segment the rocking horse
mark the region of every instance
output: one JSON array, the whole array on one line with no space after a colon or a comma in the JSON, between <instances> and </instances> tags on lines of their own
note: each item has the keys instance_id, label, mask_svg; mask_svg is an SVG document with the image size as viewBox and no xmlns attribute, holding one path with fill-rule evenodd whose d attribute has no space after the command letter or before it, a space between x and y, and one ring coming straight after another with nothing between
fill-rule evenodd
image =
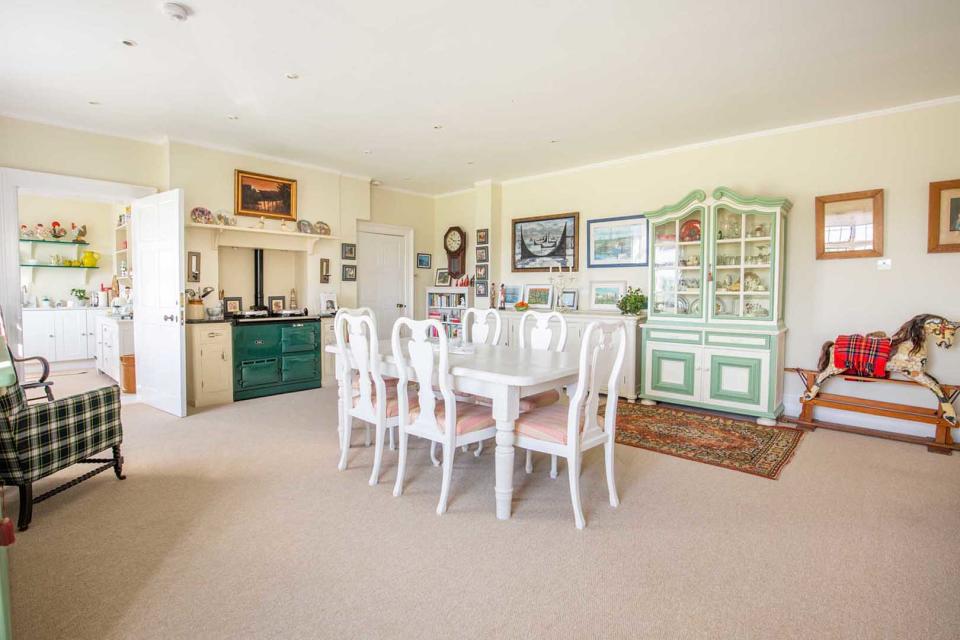
<instances>
[{"instance_id":1,"label":"rocking horse","mask_svg":"<svg viewBox=\"0 0 960 640\"><path fill-rule=\"evenodd\" d=\"M938 425L935 444L952 445L948 429L958 426L957 415L952 403L960 391L960 387L941 384L927 372L927 338L932 337L938 347L948 349L952 346L960 324L932 314L920 314L905 322L890 339L882 331L866 335L839 336L836 342L828 341L822 346L817 372L796 370L801 376L807 389L801 398L804 408L799 422L814 426L812 411L814 405L851 410L857 410L897 418L920 420ZM938 399L939 411L875 401L860 400L858 407L849 396L833 396L817 400L823 383L832 376L843 375L861 380L877 379L886 380L890 373L902 374L910 382L919 384L930 390Z\"/></svg>"}]
</instances>

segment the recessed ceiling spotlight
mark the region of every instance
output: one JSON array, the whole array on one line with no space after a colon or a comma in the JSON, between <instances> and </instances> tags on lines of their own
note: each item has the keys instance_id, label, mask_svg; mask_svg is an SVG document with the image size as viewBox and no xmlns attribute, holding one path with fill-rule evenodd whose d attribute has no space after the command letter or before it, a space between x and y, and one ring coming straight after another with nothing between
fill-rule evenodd
<instances>
[{"instance_id":1,"label":"recessed ceiling spotlight","mask_svg":"<svg viewBox=\"0 0 960 640\"><path fill-rule=\"evenodd\" d=\"M404 176L403 181L407 182L412 181L412 178L410 177L405 177Z\"/></svg>"},{"instance_id":2,"label":"recessed ceiling spotlight","mask_svg":"<svg viewBox=\"0 0 960 640\"><path fill-rule=\"evenodd\" d=\"M289 72L285 74L286 79L295 80L300 78L299 74L294 72Z\"/></svg>"},{"instance_id":3,"label":"recessed ceiling spotlight","mask_svg":"<svg viewBox=\"0 0 960 640\"><path fill-rule=\"evenodd\" d=\"M560 142L560 140L556 139L552 139L548 142L551 144L555 144Z\"/></svg>"},{"instance_id":4,"label":"recessed ceiling spotlight","mask_svg":"<svg viewBox=\"0 0 960 640\"><path fill-rule=\"evenodd\" d=\"M99 106L101 103L99 101L95 100L90 100L89 99L88 104L94 106Z\"/></svg>"},{"instance_id":5,"label":"recessed ceiling spotlight","mask_svg":"<svg viewBox=\"0 0 960 640\"><path fill-rule=\"evenodd\" d=\"M362 149L362 154L366 155L370 155L373 153L372 150L368 149L364 149L363 151Z\"/></svg>"},{"instance_id":6,"label":"recessed ceiling spotlight","mask_svg":"<svg viewBox=\"0 0 960 640\"><path fill-rule=\"evenodd\" d=\"M372 179L370 184L373 186L380 186L383 184L381 180L376 179Z\"/></svg>"},{"instance_id":7,"label":"recessed ceiling spotlight","mask_svg":"<svg viewBox=\"0 0 960 640\"><path fill-rule=\"evenodd\" d=\"M122 44L128 47L135 47L139 45L136 41L128 39L124 39L126 40L122 40Z\"/></svg>"},{"instance_id":8,"label":"recessed ceiling spotlight","mask_svg":"<svg viewBox=\"0 0 960 640\"><path fill-rule=\"evenodd\" d=\"M443 127L443 125L441 124L434 124L433 127L434 130L441 130Z\"/></svg>"},{"instance_id":9,"label":"recessed ceiling spotlight","mask_svg":"<svg viewBox=\"0 0 960 640\"><path fill-rule=\"evenodd\" d=\"M230 120L237 120L239 119L239 115L229 114L225 117Z\"/></svg>"},{"instance_id":10,"label":"recessed ceiling spotlight","mask_svg":"<svg viewBox=\"0 0 960 640\"><path fill-rule=\"evenodd\" d=\"M474 163L474 161L467 161L466 164L469 165L473 165Z\"/></svg>"}]
</instances>

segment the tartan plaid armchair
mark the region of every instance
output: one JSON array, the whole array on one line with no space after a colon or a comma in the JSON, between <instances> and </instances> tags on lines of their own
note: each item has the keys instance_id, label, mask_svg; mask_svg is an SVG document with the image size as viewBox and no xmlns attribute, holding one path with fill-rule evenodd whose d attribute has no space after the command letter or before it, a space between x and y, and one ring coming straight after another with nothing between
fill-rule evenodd
<instances>
[{"instance_id":1,"label":"tartan plaid armchair","mask_svg":"<svg viewBox=\"0 0 960 640\"><path fill-rule=\"evenodd\" d=\"M20 499L18 530L26 530L32 518L32 506L111 467L119 480L124 478L122 471L123 459L120 449L122 434L119 386L112 386L45 403L28 405L20 384L0 388L0 483L18 487ZM100 466L36 498L32 495L32 483L76 463L92 463ZM90 456L112 448L112 458L94 458Z\"/></svg>"}]
</instances>

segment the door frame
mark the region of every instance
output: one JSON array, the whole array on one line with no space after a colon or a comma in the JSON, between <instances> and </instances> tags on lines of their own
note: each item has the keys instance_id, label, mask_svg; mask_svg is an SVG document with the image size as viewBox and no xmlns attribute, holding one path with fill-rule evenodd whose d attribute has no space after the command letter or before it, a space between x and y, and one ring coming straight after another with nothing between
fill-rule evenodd
<instances>
[{"instance_id":1,"label":"door frame","mask_svg":"<svg viewBox=\"0 0 960 640\"><path fill-rule=\"evenodd\" d=\"M357 220L357 237L358 251L360 251L359 242L361 233L371 233L403 237L402 276L404 284L403 291L406 307L401 315L411 318L415 317L413 312L414 298L414 274L413 270L414 250L414 228L397 225L384 224ZM358 307L361 296L362 281L359 277L357 283L357 301Z\"/></svg>"},{"instance_id":2,"label":"door frame","mask_svg":"<svg viewBox=\"0 0 960 640\"><path fill-rule=\"evenodd\" d=\"M0 307L7 324L7 335L15 352L22 355L22 328L19 255L19 210L18 197L20 192L57 197L83 198L109 202L127 202L156 193L157 188L56 174L0 167L0 250Z\"/></svg>"}]
</instances>

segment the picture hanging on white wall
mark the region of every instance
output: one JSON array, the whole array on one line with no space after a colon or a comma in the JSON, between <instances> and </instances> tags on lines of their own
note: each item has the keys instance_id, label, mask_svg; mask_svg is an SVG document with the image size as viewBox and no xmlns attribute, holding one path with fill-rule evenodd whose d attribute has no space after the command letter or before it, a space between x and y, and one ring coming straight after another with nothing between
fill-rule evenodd
<instances>
[{"instance_id":1,"label":"picture hanging on white wall","mask_svg":"<svg viewBox=\"0 0 960 640\"><path fill-rule=\"evenodd\" d=\"M626 289L626 282L596 282L591 284L590 293L591 309L601 311L618 311L617 303L625 293Z\"/></svg>"},{"instance_id":2,"label":"picture hanging on white wall","mask_svg":"<svg viewBox=\"0 0 960 640\"><path fill-rule=\"evenodd\" d=\"M648 221L641 215L626 216L598 219L587 221L587 268L622 267L648 266Z\"/></svg>"}]
</instances>

